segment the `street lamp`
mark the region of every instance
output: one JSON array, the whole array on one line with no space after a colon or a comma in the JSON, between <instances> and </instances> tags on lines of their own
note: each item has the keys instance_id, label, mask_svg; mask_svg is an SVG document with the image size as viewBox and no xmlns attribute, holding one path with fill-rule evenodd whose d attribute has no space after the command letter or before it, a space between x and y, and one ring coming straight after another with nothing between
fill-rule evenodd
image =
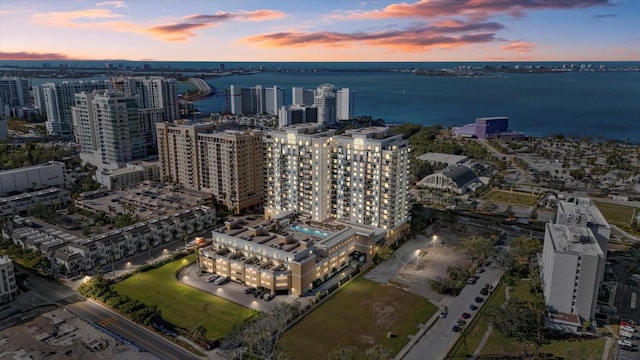
<instances>
[{"instance_id":1,"label":"street lamp","mask_svg":"<svg viewBox=\"0 0 640 360\"><path fill-rule=\"evenodd\" d=\"M434 254L436 253L435 248L436 250L436 246L435 246L437 242L438 238L438 236L434 234L432 237L432 246L434 250Z\"/></svg>"},{"instance_id":2,"label":"street lamp","mask_svg":"<svg viewBox=\"0 0 640 360\"><path fill-rule=\"evenodd\" d=\"M416 268L419 268L419 259L420 249L417 249L416 252Z\"/></svg>"}]
</instances>

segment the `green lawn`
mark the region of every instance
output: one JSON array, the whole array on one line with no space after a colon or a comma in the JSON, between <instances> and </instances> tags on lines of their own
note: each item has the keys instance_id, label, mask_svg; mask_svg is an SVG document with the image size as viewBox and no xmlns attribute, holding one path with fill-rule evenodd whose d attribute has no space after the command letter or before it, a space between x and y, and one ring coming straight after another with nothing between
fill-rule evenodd
<instances>
[{"instance_id":1,"label":"green lawn","mask_svg":"<svg viewBox=\"0 0 640 360\"><path fill-rule=\"evenodd\" d=\"M625 230L629 230L631 226L631 219L633 215L635 208L636 212L636 216L640 211L640 209L632 207L600 202L596 202L597 207L609 223L619 226Z\"/></svg>"},{"instance_id":2,"label":"green lawn","mask_svg":"<svg viewBox=\"0 0 640 360\"><path fill-rule=\"evenodd\" d=\"M417 333L419 323L425 323L438 309L426 299L394 287L377 283L361 277L351 282L297 324L283 334L278 344L278 348L284 351L287 359L293 360L298 359L311 360L322 359L335 348L350 346L365 350L376 344L384 345L397 353L409 342L408 335ZM387 332L392 332L397 337L387 338Z\"/></svg>"},{"instance_id":3,"label":"green lawn","mask_svg":"<svg viewBox=\"0 0 640 360\"><path fill-rule=\"evenodd\" d=\"M145 304L156 304L160 310L162 318L175 325L186 329L190 328L200 320L207 329L207 338L212 341L222 338L234 325L241 323L252 316L251 310L221 298L185 285L177 281L175 275L179 269L195 260L195 254L192 255L147 272L135 274L131 277L114 285L114 289L121 294L125 294Z\"/></svg>"},{"instance_id":4,"label":"green lawn","mask_svg":"<svg viewBox=\"0 0 640 360\"><path fill-rule=\"evenodd\" d=\"M493 189L486 194L483 198L491 201L522 206L536 206L539 201L541 197L537 195L531 195L530 193L526 193L515 191L509 191Z\"/></svg>"},{"instance_id":5,"label":"green lawn","mask_svg":"<svg viewBox=\"0 0 640 360\"><path fill-rule=\"evenodd\" d=\"M550 353L557 357L568 359L589 359L598 360L602 359L602 352L604 349L605 338L577 338L569 340L548 340L540 347L540 352L546 353ZM486 343L480 354L484 356L524 356L524 349L518 340L507 336L498 330L494 328ZM519 284L511 288L510 294L510 298L525 300L529 300L533 299L533 295L529 291L529 282L523 279ZM494 299L493 304L500 304L507 300L504 296L502 299Z\"/></svg>"}]
</instances>

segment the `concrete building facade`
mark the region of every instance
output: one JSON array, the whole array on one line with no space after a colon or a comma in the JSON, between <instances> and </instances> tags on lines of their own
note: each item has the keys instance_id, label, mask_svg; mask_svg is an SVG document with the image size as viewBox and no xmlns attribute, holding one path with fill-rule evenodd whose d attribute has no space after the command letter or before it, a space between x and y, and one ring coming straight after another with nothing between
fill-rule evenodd
<instances>
[{"instance_id":1,"label":"concrete building facade","mask_svg":"<svg viewBox=\"0 0 640 360\"><path fill-rule=\"evenodd\" d=\"M71 202L71 198L69 192L63 189L53 187L48 189L40 190L8 197L0 197L0 216L15 215L27 212L31 206L38 204L39 205L49 206L54 205L64 205Z\"/></svg>"},{"instance_id":2,"label":"concrete building facade","mask_svg":"<svg viewBox=\"0 0 640 360\"><path fill-rule=\"evenodd\" d=\"M318 111L317 107L313 106L295 105L289 106L282 106L278 113L278 127L281 128L292 125L304 123L314 123L318 122Z\"/></svg>"},{"instance_id":3,"label":"concrete building facade","mask_svg":"<svg viewBox=\"0 0 640 360\"><path fill-rule=\"evenodd\" d=\"M30 91L30 80L25 78L13 77L2 77L0 80L0 117L4 116L6 118L14 116L21 118L31 110L28 109L32 108L32 103Z\"/></svg>"},{"instance_id":4,"label":"concrete building facade","mask_svg":"<svg viewBox=\"0 0 640 360\"><path fill-rule=\"evenodd\" d=\"M598 237L606 238L607 243L609 226L590 199L579 198L559 204L556 224L548 223L545 229L545 235L541 265L542 288L549 311L552 314L568 314L567 318L578 317L574 325L579 327L583 320L593 321L595 313L600 284L603 276L607 252L602 250Z\"/></svg>"},{"instance_id":5,"label":"concrete building facade","mask_svg":"<svg viewBox=\"0 0 640 360\"><path fill-rule=\"evenodd\" d=\"M51 161L46 163L32 166L0 171L0 196L4 196L10 193L21 192L28 190L32 190L49 187L66 186L67 180L65 174L65 166L63 162Z\"/></svg>"},{"instance_id":6,"label":"concrete building facade","mask_svg":"<svg viewBox=\"0 0 640 360\"><path fill-rule=\"evenodd\" d=\"M13 264L12 260L8 256L0 255L0 304L8 303L14 300L18 292L18 288L16 284L15 275Z\"/></svg>"},{"instance_id":7,"label":"concrete building facade","mask_svg":"<svg viewBox=\"0 0 640 360\"><path fill-rule=\"evenodd\" d=\"M127 96L119 91L111 90L107 91L95 91L91 93L84 92L76 94L76 105L72 107L76 141L81 145L81 159L95 166L101 171L105 169L116 169L125 167L127 162L142 159L146 157L144 142L138 109L135 96Z\"/></svg>"},{"instance_id":8,"label":"concrete building facade","mask_svg":"<svg viewBox=\"0 0 640 360\"><path fill-rule=\"evenodd\" d=\"M65 81L61 83L45 83L33 90L42 95L40 102L44 104L47 117L46 128L50 135L71 136L73 132L73 119L71 107L75 105L75 94L83 92L91 92L95 90L105 90L109 89L109 83L106 81L81 81L69 82Z\"/></svg>"},{"instance_id":9,"label":"concrete building facade","mask_svg":"<svg viewBox=\"0 0 640 360\"><path fill-rule=\"evenodd\" d=\"M337 120L337 114L338 110L337 105L336 89L334 85L330 84L322 84L316 90L314 98L314 104L318 109L318 123L323 124L323 126L332 126L336 124Z\"/></svg>"}]
</instances>

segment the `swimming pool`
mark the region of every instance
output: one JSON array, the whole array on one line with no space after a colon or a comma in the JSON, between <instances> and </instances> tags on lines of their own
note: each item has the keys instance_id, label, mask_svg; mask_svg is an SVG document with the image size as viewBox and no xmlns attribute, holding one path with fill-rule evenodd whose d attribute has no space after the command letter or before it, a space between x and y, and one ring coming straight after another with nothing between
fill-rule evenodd
<instances>
[{"instance_id":1,"label":"swimming pool","mask_svg":"<svg viewBox=\"0 0 640 360\"><path fill-rule=\"evenodd\" d=\"M328 233L317 230L313 230L305 227L302 227L298 225L294 225L289 228L291 229L298 232L319 237L327 237Z\"/></svg>"}]
</instances>

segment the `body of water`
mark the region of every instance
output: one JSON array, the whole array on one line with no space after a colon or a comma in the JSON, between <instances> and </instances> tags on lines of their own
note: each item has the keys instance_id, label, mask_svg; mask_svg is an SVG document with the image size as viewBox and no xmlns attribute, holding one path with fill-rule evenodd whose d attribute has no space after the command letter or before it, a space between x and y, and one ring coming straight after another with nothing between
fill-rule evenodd
<instances>
[{"instance_id":1,"label":"body of water","mask_svg":"<svg viewBox=\"0 0 640 360\"><path fill-rule=\"evenodd\" d=\"M233 85L248 87L257 85L281 87L285 89L285 104L291 103L291 87L315 88L322 83L332 83L338 88L349 88L355 92L354 115L384 119L388 123L410 122L425 125L457 126L473 122L476 117L509 116L511 129L536 136L544 136L557 133L608 139L625 140L640 143L640 71L593 71L527 74L519 73L499 73L485 77L444 77L415 75L411 72L371 71L377 69L428 69L451 68L461 65L483 66L488 63L234 63L225 62L225 69L294 69L313 70L304 72L265 72L252 75L238 75L206 80L217 91L218 95L195 103L201 113L222 112L227 107L224 90ZM218 70L220 63L179 63L160 62L149 64L154 68L166 67ZM601 64L617 67L640 65L636 63L592 63L595 69ZM75 67L104 65L104 62L71 62ZM564 63L521 63L527 65L560 66ZM26 62L0 62L4 66L15 64L27 66ZM127 66L143 66L143 62L126 62ZM40 83L51 79L35 79L33 84ZM189 86L182 83L181 90L186 90Z\"/></svg>"}]
</instances>

